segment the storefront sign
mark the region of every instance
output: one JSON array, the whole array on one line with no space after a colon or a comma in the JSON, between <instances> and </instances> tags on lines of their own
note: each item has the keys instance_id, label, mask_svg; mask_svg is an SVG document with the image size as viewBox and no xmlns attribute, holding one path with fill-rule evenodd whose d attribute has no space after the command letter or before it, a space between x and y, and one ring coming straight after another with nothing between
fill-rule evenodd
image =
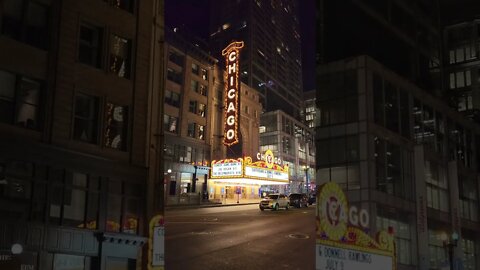
<instances>
[{"instance_id":1,"label":"storefront sign","mask_svg":"<svg viewBox=\"0 0 480 270\"><path fill-rule=\"evenodd\" d=\"M230 176L228 177L237 176L241 176L242 174L242 161L236 160L230 160L232 161L218 162L212 163L212 168L211 173L212 177L223 177Z\"/></svg>"},{"instance_id":2,"label":"storefront sign","mask_svg":"<svg viewBox=\"0 0 480 270\"><path fill-rule=\"evenodd\" d=\"M267 169L255 167L247 166L245 166L245 176L248 177L263 178L267 179L284 180L288 181L288 177L289 177L288 173Z\"/></svg>"},{"instance_id":3,"label":"storefront sign","mask_svg":"<svg viewBox=\"0 0 480 270\"><path fill-rule=\"evenodd\" d=\"M329 182L321 185L317 192L317 210L316 221L317 225L316 270L360 270L375 269L390 270L395 269L395 249L394 238L391 232L379 231L375 240L366 232L369 226L369 215L367 210L358 208L354 206L348 207L348 202L346 196L340 186L334 182Z\"/></svg>"},{"instance_id":4,"label":"storefront sign","mask_svg":"<svg viewBox=\"0 0 480 270\"><path fill-rule=\"evenodd\" d=\"M149 245L148 260L149 261L148 266L148 270L164 270L165 261L164 258L165 253L164 250L164 220L162 215L155 215L151 220L149 225L150 229Z\"/></svg>"},{"instance_id":5,"label":"storefront sign","mask_svg":"<svg viewBox=\"0 0 480 270\"><path fill-rule=\"evenodd\" d=\"M316 264L316 269L341 270L345 270L349 269L354 270L366 270L379 269L386 270L391 269L394 263L392 257L359 251L351 249L340 248L323 245L317 245L316 250L317 257Z\"/></svg>"},{"instance_id":6,"label":"storefront sign","mask_svg":"<svg viewBox=\"0 0 480 270\"><path fill-rule=\"evenodd\" d=\"M240 50L244 45L244 41L232 42L222 51L222 55L225 56L226 69L225 88L225 97L224 112L225 116L224 131L224 145L229 146L233 145L239 142L238 131L239 127L238 122L239 118L238 114L238 110L240 107L239 100L240 86L238 78L240 68L239 66Z\"/></svg>"}]
</instances>

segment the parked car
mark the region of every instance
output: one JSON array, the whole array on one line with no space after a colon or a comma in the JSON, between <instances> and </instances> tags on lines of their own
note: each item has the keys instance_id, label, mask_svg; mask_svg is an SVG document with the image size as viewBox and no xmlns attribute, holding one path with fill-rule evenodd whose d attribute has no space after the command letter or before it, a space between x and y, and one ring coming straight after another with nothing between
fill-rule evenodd
<instances>
[{"instance_id":1,"label":"parked car","mask_svg":"<svg viewBox=\"0 0 480 270\"><path fill-rule=\"evenodd\" d=\"M311 205L316 202L316 197L315 193L313 193L309 195L308 200L308 204Z\"/></svg>"},{"instance_id":2,"label":"parked car","mask_svg":"<svg viewBox=\"0 0 480 270\"><path fill-rule=\"evenodd\" d=\"M269 194L260 201L259 206L260 210L263 211L264 209L268 209L277 210L280 208L284 208L288 210L290 203L289 199L286 195L282 194Z\"/></svg>"},{"instance_id":3,"label":"parked car","mask_svg":"<svg viewBox=\"0 0 480 270\"><path fill-rule=\"evenodd\" d=\"M308 198L306 194L300 193L293 193L289 195L290 205L299 208L304 207L308 207Z\"/></svg>"}]
</instances>

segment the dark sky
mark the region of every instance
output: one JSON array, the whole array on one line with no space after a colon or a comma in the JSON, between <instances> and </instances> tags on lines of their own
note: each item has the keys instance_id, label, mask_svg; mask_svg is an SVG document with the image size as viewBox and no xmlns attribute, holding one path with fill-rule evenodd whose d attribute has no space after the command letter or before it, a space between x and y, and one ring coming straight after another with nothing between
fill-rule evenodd
<instances>
[{"instance_id":1,"label":"dark sky","mask_svg":"<svg viewBox=\"0 0 480 270\"><path fill-rule=\"evenodd\" d=\"M165 0L165 23L167 27L174 27L183 25L192 32L207 41L209 34L209 22L208 18L210 11L209 5L211 1L220 1L218 0ZM305 91L313 90L315 87L315 12L315 0L296 0L300 2L300 10L299 14L302 40L302 59L303 87ZM219 0L222 1L234 1L232 0Z\"/></svg>"}]
</instances>

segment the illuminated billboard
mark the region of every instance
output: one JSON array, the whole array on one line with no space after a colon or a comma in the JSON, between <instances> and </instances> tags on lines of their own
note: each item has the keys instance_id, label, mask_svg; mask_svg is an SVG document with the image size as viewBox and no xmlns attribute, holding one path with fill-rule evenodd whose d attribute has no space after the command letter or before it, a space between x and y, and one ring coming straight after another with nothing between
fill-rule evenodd
<instances>
[{"instance_id":1,"label":"illuminated billboard","mask_svg":"<svg viewBox=\"0 0 480 270\"><path fill-rule=\"evenodd\" d=\"M239 110L240 106L239 102L240 86L238 78L240 69L239 66L240 50L244 45L244 41L232 42L226 48L222 50L222 55L225 56L226 69L225 86L225 90L224 97L225 95L224 112L225 119L224 128L224 145L229 146L233 145L239 142L238 131L239 127L238 123L239 119Z\"/></svg>"},{"instance_id":2,"label":"illuminated billboard","mask_svg":"<svg viewBox=\"0 0 480 270\"><path fill-rule=\"evenodd\" d=\"M316 237L316 270L328 270L332 269L355 270L368 270L373 269L392 270L396 269L395 245L393 232L381 231L377 233L375 239L370 236L367 232L369 227L369 215L367 209L359 209L355 206L349 206L346 196L338 184L334 182L328 182L320 187L317 192Z\"/></svg>"}]
</instances>

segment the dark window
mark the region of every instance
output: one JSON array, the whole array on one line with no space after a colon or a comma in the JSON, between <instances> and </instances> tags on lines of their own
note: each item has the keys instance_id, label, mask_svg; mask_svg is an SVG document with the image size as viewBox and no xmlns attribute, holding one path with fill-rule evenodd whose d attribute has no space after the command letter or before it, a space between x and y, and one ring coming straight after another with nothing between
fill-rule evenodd
<instances>
[{"instance_id":1,"label":"dark window","mask_svg":"<svg viewBox=\"0 0 480 270\"><path fill-rule=\"evenodd\" d=\"M21 1L17 0L4 0L3 5L2 34L9 36L17 40L42 49L48 49L49 41L49 31L48 27L49 7L38 2L30 0Z\"/></svg>"},{"instance_id":2,"label":"dark window","mask_svg":"<svg viewBox=\"0 0 480 270\"><path fill-rule=\"evenodd\" d=\"M178 108L180 105L180 94L178 93L167 90L165 92L165 103Z\"/></svg>"},{"instance_id":3,"label":"dark window","mask_svg":"<svg viewBox=\"0 0 480 270\"><path fill-rule=\"evenodd\" d=\"M176 52L172 51L170 51L169 54L169 60L174 63L180 66L183 66L184 58L185 57L181 55Z\"/></svg>"},{"instance_id":4,"label":"dark window","mask_svg":"<svg viewBox=\"0 0 480 270\"><path fill-rule=\"evenodd\" d=\"M103 33L103 29L100 27L94 26L86 23L82 23L80 27L79 42L79 47L78 58L79 62L98 68L102 67L102 53Z\"/></svg>"},{"instance_id":5,"label":"dark window","mask_svg":"<svg viewBox=\"0 0 480 270\"><path fill-rule=\"evenodd\" d=\"M167 71L167 79L171 81L176 82L178 84L182 85L182 73L180 72L178 72L170 68L168 68Z\"/></svg>"},{"instance_id":6,"label":"dark window","mask_svg":"<svg viewBox=\"0 0 480 270\"><path fill-rule=\"evenodd\" d=\"M118 8L125 10L129 12L133 12L134 5L135 1L133 0L116 0L112 1L113 5Z\"/></svg>"},{"instance_id":7,"label":"dark window","mask_svg":"<svg viewBox=\"0 0 480 270\"><path fill-rule=\"evenodd\" d=\"M190 137L195 138L196 123L188 123L187 136Z\"/></svg>"},{"instance_id":8,"label":"dark window","mask_svg":"<svg viewBox=\"0 0 480 270\"><path fill-rule=\"evenodd\" d=\"M143 195L143 191L141 185L124 182L109 181L108 195L107 216L106 231L115 232L120 232L134 234L138 234L140 219L142 214L142 210L140 202Z\"/></svg>"},{"instance_id":9,"label":"dark window","mask_svg":"<svg viewBox=\"0 0 480 270\"><path fill-rule=\"evenodd\" d=\"M98 112L98 98L93 96L82 94L77 94L75 98L75 105L74 128L74 133L73 135L74 139L83 141L91 143L97 143Z\"/></svg>"},{"instance_id":10,"label":"dark window","mask_svg":"<svg viewBox=\"0 0 480 270\"><path fill-rule=\"evenodd\" d=\"M128 124L127 120L128 110L126 106L119 106L112 103L107 103L106 110L106 128L104 136L105 138L105 146L110 147L115 149L124 150L126 149L126 137Z\"/></svg>"},{"instance_id":11,"label":"dark window","mask_svg":"<svg viewBox=\"0 0 480 270\"><path fill-rule=\"evenodd\" d=\"M131 41L127 39L120 37L116 35L112 35L110 42L110 71L120 77L125 78L130 78L131 45Z\"/></svg>"},{"instance_id":12,"label":"dark window","mask_svg":"<svg viewBox=\"0 0 480 270\"><path fill-rule=\"evenodd\" d=\"M41 84L37 81L28 78L3 71L0 71L0 122L2 122L16 125L31 129L40 129L40 108Z\"/></svg>"},{"instance_id":13,"label":"dark window","mask_svg":"<svg viewBox=\"0 0 480 270\"><path fill-rule=\"evenodd\" d=\"M196 114L197 112L197 108L198 102L196 101L190 100L189 105L189 112Z\"/></svg>"}]
</instances>

